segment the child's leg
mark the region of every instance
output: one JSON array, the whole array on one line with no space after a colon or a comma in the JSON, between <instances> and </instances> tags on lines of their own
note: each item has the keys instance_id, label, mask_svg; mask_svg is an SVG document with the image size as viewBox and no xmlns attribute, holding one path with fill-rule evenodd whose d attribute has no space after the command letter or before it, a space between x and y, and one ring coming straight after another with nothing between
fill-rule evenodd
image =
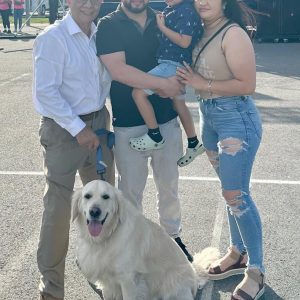
<instances>
[{"instance_id":1,"label":"child's leg","mask_svg":"<svg viewBox=\"0 0 300 300\"><path fill-rule=\"evenodd\" d=\"M158 127L158 126L153 108L147 97L149 97L148 96L144 90L138 89L134 89L132 93L133 98L137 106L139 111L143 118L146 124L149 129L154 129Z\"/></svg>"},{"instance_id":2,"label":"child's leg","mask_svg":"<svg viewBox=\"0 0 300 300\"><path fill-rule=\"evenodd\" d=\"M139 111L143 118L148 128L148 136L151 138L152 142L159 143L163 141L163 137L162 137L158 126L153 108L147 97L148 97L148 95L144 90L140 89L134 89L132 93L133 98L137 106ZM137 146L141 141L142 140L144 140L144 136L139 138L134 138L130 141L132 146L133 145ZM148 146L151 147L153 146Z\"/></svg>"},{"instance_id":3,"label":"child's leg","mask_svg":"<svg viewBox=\"0 0 300 300\"><path fill-rule=\"evenodd\" d=\"M142 136L130 139L130 147L139 151L145 151L150 150L159 149L163 147L165 141L161 135L155 115L153 108L147 97L155 92L147 89L146 90L134 89L132 93L133 98L136 104L138 109L144 120L148 128L148 133ZM170 63L170 61L159 61L159 64L154 68L148 72L148 74L159 77L166 78L176 75L176 70L177 66L176 63Z\"/></svg>"},{"instance_id":4,"label":"child's leg","mask_svg":"<svg viewBox=\"0 0 300 300\"><path fill-rule=\"evenodd\" d=\"M176 99L173 100L174 106L178 114L185 131L188 138L188 147L185 154L178 160L177 164L181 167L185 166L192 162L197 156L202 154L205 150L203 146L199 141L197 137L193 120L189 110L187 106L186 105L185 101L184 101Z\"/></svg>"},{"instance_id":5,"label":"child's leg","mask_svg":"<svg viewBox=\"0 0 300 300\"><path fill-rule=\"evenodd\" d=\"M189 144L188 147L190 148L194 148L199 142L198 138L197 137L193 120L190 112L187 106L186 105L185 101L179 100L174 99L173 101L175 109L177 112L186 134L188 139Z\"/></svg>"}]
</instances>

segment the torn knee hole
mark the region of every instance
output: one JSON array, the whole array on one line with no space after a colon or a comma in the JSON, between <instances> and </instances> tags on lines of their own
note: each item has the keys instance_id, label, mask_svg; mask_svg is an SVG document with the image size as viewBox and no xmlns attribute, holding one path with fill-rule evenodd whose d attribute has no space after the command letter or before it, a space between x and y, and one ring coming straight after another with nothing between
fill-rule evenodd
<instances>
[{"instance_id":1,"label":"torn knee hole","mask_svg":"<svg viewBox=\"0 0 300 300\"><path fill-rule=\"evenodd\" d=\"M241 199L237 199L235 198L233 199L225 199L227 204L230 206L238 206L242 204L242 200Z\"/></svg>"},{"instance_id":2,"label":"torn knee hole","mask_svg":"<svg viewBox=\"0 0 300 300\"><path fill-rule=\"evenodd\" d=\"M247 208L244 204L243 198L242 198L245 193L241 191L223 191L223 196L229 208L231 214L237 217L241 217L245 212L246 214Z\"/></svg>"},{"instance_id":3,"label":"torn knee hole","mask_svg":"<svg viewBox=\"0 0 300 300\"><path fill-rule=\"evenodd\" d=\"M242 192L238 190L236 191L223 191L223 196L226 202L229 206L237 206L243 203L242 198L241 200L242 194Z\"/></svg>"}]
</instances>

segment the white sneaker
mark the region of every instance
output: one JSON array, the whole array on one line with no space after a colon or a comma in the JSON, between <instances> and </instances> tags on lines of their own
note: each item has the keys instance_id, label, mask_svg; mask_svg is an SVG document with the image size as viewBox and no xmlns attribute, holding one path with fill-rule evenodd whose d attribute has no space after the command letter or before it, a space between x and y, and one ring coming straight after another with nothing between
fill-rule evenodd
<instances>
[{"instance_id":1,"label":"white sneaker","mask_svg":"<svg viewBox=\"0 0 300 300\"><path fill-rule=\"evenodd\" d=\"M140 151L144 151L160 149L164 147L165 139L161 139L163 140L159 142L158 143L151 139L149 135L147 134L143 134L145 135L135 138L130 138L130 147L135 150Z\"/></svg>"},{"instance_id":2,"label":"white sneaker","mask_svg":"<svg viewBox=\"0 0 300 300\"><path fill-rule=\"evenodd\" d=\"M199 142L195 148L187 148L185 155L178 160L177 162L178 166L183 167L189 164L199 155L203 154L205 151L204 145Z\"/></svg>"}]
</instances>

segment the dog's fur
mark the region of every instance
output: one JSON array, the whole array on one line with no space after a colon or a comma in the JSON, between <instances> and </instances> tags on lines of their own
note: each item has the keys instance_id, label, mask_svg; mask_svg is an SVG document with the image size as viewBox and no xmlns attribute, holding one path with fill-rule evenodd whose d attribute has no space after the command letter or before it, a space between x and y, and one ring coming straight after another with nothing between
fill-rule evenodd
<instances>
[{"instance_id":1,"label":"dog's fur","mask_svg":"<svg viewBox=\"0 0 300 300\"><path fill-rule=\"evenodd\" d=\"M193 300L199 285L204 285L207 279L205 270L211 262L217 259L219 254L215 248L207 248L200 254L195 255L193 264L189 263L183 252L172 238L157 224L144 217L129 200L124 198L121 192L106 182L97 179L85 185L83 189L75 192L72 201L72 220L76 220L79 230L78 253L78 262L82 271L90 282L97 284L102 288L105 300ZM94 232L91 224L94 224Z\"/></svg>"}]
</instances>

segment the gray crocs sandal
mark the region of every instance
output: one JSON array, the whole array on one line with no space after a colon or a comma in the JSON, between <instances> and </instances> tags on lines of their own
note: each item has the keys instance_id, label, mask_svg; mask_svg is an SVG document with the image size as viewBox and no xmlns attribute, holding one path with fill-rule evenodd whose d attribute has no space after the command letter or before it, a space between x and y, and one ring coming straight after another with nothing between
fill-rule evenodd
<instances>
[{"instance_id":1,"label":"gray crocs sandal","mask_svg":"<svg viewBox=\"0 0 300 300\"><path fill-rule=\"evenodd\" d=\"M165 139L161 139L163 140L159 142L158 143L151 139L149 135L147 134L143 134L145 135L135 138L130 138L129 142L132 149L139 151L144 151L160 149L164 147Z\"/></svg>"},{"instance_id":2,"label":"gray crocs sandal","mask_svg":"<svg viewBox=\"0 0 300 300\"><path fill-rule=\"evenodd\" d=\"M177 163L178 166L183 167L189 164L199 155L203 154L205 151L204 145L199 142L195 148L187 148L185 155L178 160Z\"/></svg>"}]
</instances>

